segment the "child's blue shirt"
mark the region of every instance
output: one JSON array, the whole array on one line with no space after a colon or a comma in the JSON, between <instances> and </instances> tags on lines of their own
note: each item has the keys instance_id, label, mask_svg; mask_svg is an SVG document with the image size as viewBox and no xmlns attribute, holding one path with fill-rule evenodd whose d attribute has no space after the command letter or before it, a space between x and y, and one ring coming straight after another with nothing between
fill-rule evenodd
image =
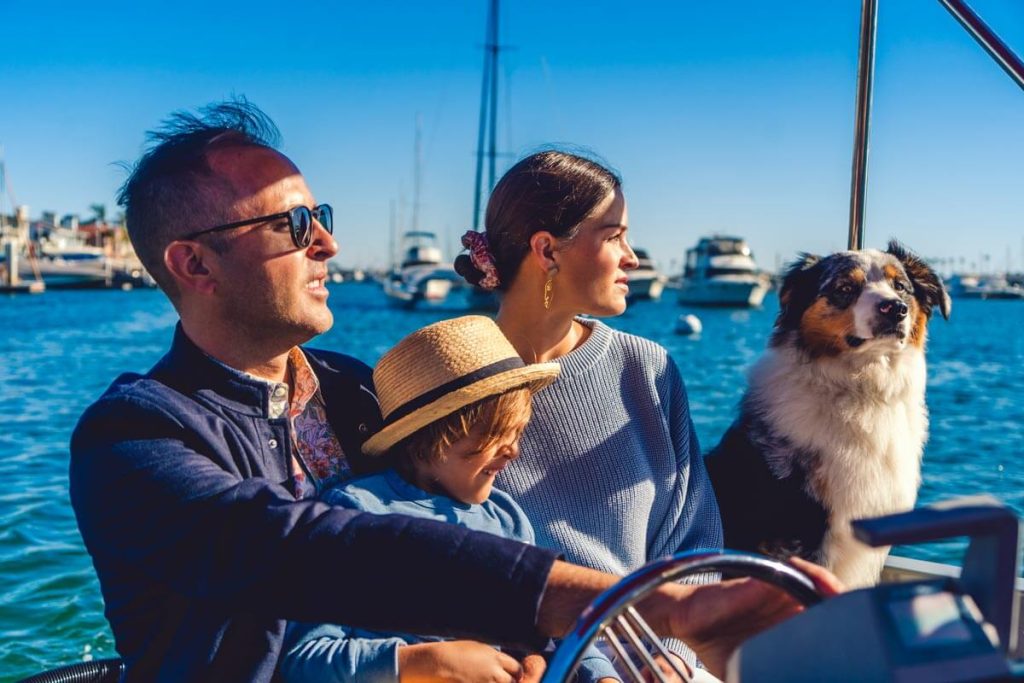
<instances>
[{"instance_id":1,"label":"child's blue shirt","mask_svg":"<svg viewBox=\"0 0 1024 683\"><path fill-rule=\"evenodd\" d=\"M396 683L398 679L398 647L405 644L444 640L444 638L397 633L384 633L340 625L289 622L279 668L283 679L289 683L321 682L334 683L364 682L369 683ZM441 495L429 493L405 481L393 469L358 478L324 492L321 499L330 504L375 514L400 514L437 520L531 544L535 542L534 529L520 506L506 493L493 488L489 498L481 504L466 504ZM613 665L593 647L581 662L578 681L591 683L605 677L617 677ZM415 571L415 558L410 558L410 571Z\"/></svg>"}]
</instances>

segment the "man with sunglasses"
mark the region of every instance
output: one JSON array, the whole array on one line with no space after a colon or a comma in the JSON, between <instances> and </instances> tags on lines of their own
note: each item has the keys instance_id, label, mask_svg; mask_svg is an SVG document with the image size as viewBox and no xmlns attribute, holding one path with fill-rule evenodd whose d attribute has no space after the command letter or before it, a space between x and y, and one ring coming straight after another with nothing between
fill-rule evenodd
<instances>
[{"instance_id":1,"label":"man with sunglasses","mask_svg":"<svg viewBox=\"0 0 1024 683\"><path fill-rule=\"evenodd\" d=\"M296 165L273 148L277 129L259 110L243 100L208 107L200 117L180 112L150 138L154 145L137 163L119 195L137 254L181 316L170 350L147 374L123 374L82 417L71 439L70 496L87 550L93 558L117 648L127 665L125 681L270 681L279 655L285 620L333 622L411 632L477 636L495 642L535 645L564 632L587 602L617 578L556 561L555 553L449 525L398 516L373 516L322 505L313 498L318 490L365 467L360 445L382 425L368 367L351 357L299 347L333 324L326 287L327 261L338 252L330 206L316 203ZM653 626L690 642L715 667L744 635L798 609L791 600L757 582L700 587L672 585L645 609Z\"/></svg>"}]
</instances>

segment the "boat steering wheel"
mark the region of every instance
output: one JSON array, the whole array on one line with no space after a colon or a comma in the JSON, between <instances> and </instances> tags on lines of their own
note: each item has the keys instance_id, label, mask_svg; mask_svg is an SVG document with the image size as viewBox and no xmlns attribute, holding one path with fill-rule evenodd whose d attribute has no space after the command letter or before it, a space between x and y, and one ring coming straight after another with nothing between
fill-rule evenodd
<instances>
[{"instance_id":1,"label":"boat steering wheel","mask_svg":"<svg viewBox=\"0 0 1024 683\"><path fill-rule=\"evenodd\" d=\"M732 551L690 551L649 563L600 594L582 613L573 629L561 642L546 670L542 683L561 683L569 680L585 650L601 636L615 653L619 664L628 679L640 683L652 680L667 683L667 679L654 661L655 656L662 655L682 681L692 681L694 674L688 665L679 665L633 606L666 582L679 580L701 573L719 573L728 578L749 577L758 579L782 589L804 606L813 606L822 600L811 579L801 571L785 563L759 555Z\"/></svg>"}]
</instances>

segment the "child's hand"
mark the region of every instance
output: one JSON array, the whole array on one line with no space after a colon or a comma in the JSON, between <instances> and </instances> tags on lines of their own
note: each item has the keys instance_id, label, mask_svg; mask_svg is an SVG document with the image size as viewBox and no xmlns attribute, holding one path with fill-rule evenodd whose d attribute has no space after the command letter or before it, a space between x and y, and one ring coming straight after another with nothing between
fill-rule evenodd
<instances>
[{"instance_id":1,"label":"child's hand","mask_svg":"<svg viewBox=\"0 0 1024 683\"><path fill-rule=\"evenodd\" d=\"M398 648L399 676L400 683L422 683L442 681L448 683L512 683L520 680L524 670L518 661L488 645L472 641L464 640L414 644ZM540 679L537 674L533 680Z\"/></svg>"},{"instance_id":2,"label":"child's hand","mask_svg":"<svg viewBox=\"0 0 1024 683\"><path fill-rule=\"evenodd\" d=\"M546 669L546 662L542 656L538 654L529 654L522 660L522 675L518 683L539 683ZM612 679L612 683L619 683L613 679Z\"/></svg>"},{"instance_id":3,"label":"child's hand","mask_svg":"<svg viewBox=\"0 0 1024 683\"><path fill-rule=\"evenodd\" d=\"M661 655L656 655L654 659L664 680L670 683L683 683L684 680L690 680L680 678L670 663ZM694 674L693 669L675 653L669 653L677 666L691 678ZM653 683L658 680L655 673L645 669L644 676L646 681Z\"/></svg>"}]
</instances>

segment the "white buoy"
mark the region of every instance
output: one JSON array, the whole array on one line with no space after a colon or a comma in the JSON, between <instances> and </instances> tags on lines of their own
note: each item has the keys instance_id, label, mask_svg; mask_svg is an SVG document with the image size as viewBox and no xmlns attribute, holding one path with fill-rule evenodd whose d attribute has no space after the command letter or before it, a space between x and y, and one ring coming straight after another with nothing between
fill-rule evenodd
<instances>
[{"instance_id":1,"label":"white buoy","mask_svg":"<svg viewBox=\"0 0 1024 683\"><path fill-rule=\"evenodd\" d=\"M702 330L702 324L699 318L691 313L678 317L675 330L677 334L686 335L699 335Z\"/></svg>"}]
</instances>

